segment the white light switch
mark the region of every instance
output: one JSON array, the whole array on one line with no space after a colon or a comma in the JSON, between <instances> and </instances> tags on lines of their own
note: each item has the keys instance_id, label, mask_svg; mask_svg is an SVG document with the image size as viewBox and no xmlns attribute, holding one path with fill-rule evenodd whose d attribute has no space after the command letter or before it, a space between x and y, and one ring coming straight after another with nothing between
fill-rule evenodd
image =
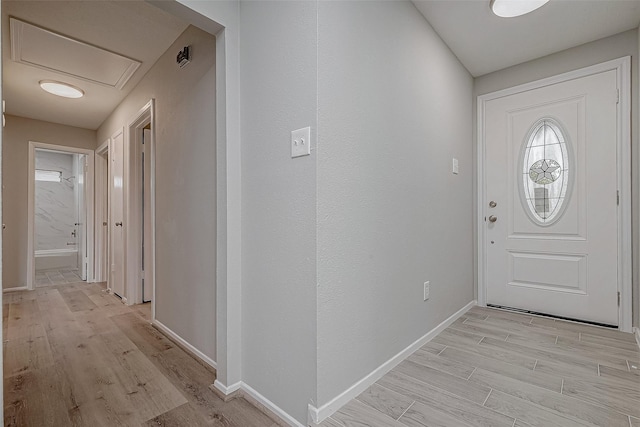
<instances>
[{"instance_id":1,"label":"white light switch","mask_svg":"<svg viewBox=\"0 0 640 427\"><path fill-rule=\"evenodd\" d=\"M291 157L293 158L303 156L310 155L310 127L299 129L291 132Z\"/></svg>"},{"instance_id":2,"label":"white light switch","mask_svg":"<svg viewBox=\"0 0 640 427\"><path fill-rule=\"evenodd\" d=\"M452 165L452 173L454 174L458 174L459 172L459 163L457 158L453 158Z\"/></svg>"}]
</instances>

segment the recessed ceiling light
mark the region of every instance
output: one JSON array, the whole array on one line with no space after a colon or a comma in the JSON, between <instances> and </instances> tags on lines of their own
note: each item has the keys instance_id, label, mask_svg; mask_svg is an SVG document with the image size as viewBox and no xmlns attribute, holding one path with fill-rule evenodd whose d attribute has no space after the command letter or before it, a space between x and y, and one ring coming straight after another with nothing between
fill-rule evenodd
<instances>
[{"instance_id":1,"label":"recessed ceiling light","mask_svg":"<svg viewBox=\"0 0 640 427\"><path fill-rule=\"evenodd\" d=\"M49 80L43 80L39 82L42 89L52 94L63 97L70 98L80 98L84 95L84 91L78 88L68 84L60 82Z\"/></svg>"},{"instance_id":2,"label":"recessed ceiling light","mask_svg":"<svg viewBox=\"0 0 640 427\"><path fill-rule=\"evenodd\" d=\"M491 0L490 5L492 12L500 17L517 17L531 12L545 5L550 0Z\"/></svg>"}]
</instances>

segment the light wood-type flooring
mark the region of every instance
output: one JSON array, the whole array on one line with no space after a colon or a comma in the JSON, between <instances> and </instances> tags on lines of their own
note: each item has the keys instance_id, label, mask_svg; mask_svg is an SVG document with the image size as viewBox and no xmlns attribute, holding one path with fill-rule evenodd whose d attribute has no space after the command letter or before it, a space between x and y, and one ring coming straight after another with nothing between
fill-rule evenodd
<instances>
[{"instance_id":1,"label":"light wood-type flooring","mask_svg":"<svg viewBox=\"0 0 640 427\"><path fill-rule=\"evenodd\" d=\"M35 270L35 283L36 287L68 284L81 282L82 278L80 277L78 269L68 268L64 269Z\"/></svg>"},{"instance_id":2,"label":"light wood-type flooring","mask_svg":"<svg viewBox=\"0 0 640 427\"><path fill-rule=\"evenodd\" d=\"M225 403L208 388L215 381L215 372L200 364L149 324L150 305L127 307L115 297L104 292L104 285L79 283L39 288L33 291L5 293L3 297L4 365L4 426L58 427L77 426L103 427L126 426L223 426L227 427L276 426L273 421L241 397Z\"/></svg>"},{"instance_id":3,"label":"light wood-type flooring","mask_svg":"<svg viewBox=\"0 0 640 427\"><path fill-rule=\"evenodd\" d=\"M566 427L591 426L614 427L640 427L640 352L633 335L597 327L492 309L475 307L355 399L322 423L321 427L353 427L358 426L383 427L467 427L471 426L492 427Z\"/></svg>"}]
</instances>

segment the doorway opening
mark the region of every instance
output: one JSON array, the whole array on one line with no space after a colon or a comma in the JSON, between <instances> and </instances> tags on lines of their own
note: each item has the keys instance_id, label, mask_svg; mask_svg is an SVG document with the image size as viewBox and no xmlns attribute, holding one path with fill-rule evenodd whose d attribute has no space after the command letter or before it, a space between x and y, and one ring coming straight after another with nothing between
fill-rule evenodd
<instances>
[{"instance_id":1,"label":"doorway opening","mask_svg":"<svg viewBox=\"0 0 640 427\"><path fill-rule=\"evenodd\" d=\"M30 141L29 161L28 230L28 265L27 289L87 281L93 281L93 159L93 151L57 146Z\"/></svg>"},{"instance_id":2,"label":"doorway opening","mask_svg":"<svg viewBox=\"0 0 640 427\"><path fill-rule=\"evenodd\" d=\"M129 200L130 204L127 214L130 226L127 238L131 248L134 248L127 261L131 267L127 272L127 291L133 303L152 303L152 314L154 314L155 264L155 167L154 121L155 109L155 102L152 98L132 119L129 126L129 170L131 179Z\"/></svg>"}]
</instances>

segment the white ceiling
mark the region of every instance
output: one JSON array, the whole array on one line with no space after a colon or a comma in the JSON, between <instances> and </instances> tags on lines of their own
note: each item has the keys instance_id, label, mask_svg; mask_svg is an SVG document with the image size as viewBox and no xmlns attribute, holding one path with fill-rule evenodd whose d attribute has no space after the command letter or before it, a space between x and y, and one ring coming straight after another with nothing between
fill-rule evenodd
<instances>
[{"instance_id":1,"label":"white ceiling","mask_svg":"<svg viewBox=\"0 0 640 427\"><path fill-rule=\"evenodd\" d=\"M489 7L490 0L412 0L416 6L435 30L473 76L478 76L541 57L563 50L638 27L640 23L640 0L552 0L541 8L529 14L515 18L499 18L492 13Z\"/></svg>"},{"instance_id":2,"label":"white ceiling","mask_svg":"<svg viewBox=\"0 0 640 427\"><path fill-rule=\"evenodd\" d=\"M6 102L6 113L14 115L90 129L96 129L136 85L156 61L187 27L186 23L143 1L2 1L3 98ZM10 16L143 63L122 89L109 87L48 70L12 61L9 22ZM59 80L84 89L85 97L78 99L66 99L49 94L40 89L38 82L44 79ZM71 62L84 59L71 57L70 52L59 52L60 57L66 57Z\"/></svg>"}]
</instances>

